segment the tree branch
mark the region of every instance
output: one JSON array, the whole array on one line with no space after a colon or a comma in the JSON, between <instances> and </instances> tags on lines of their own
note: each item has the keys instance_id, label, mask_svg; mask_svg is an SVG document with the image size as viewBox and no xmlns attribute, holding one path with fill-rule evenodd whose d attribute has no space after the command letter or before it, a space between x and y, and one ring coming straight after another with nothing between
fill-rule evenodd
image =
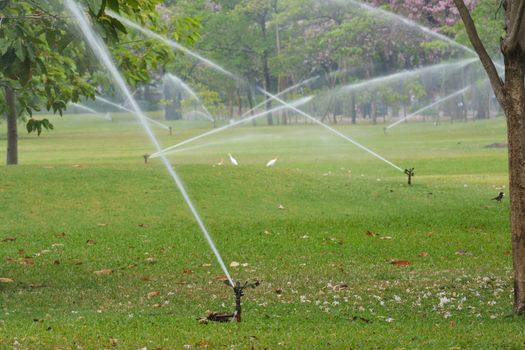
<instances>
[{"instance_id":1,"label":"tree branch","mask_svg":"<svg viewBox=\"0 0 525 350\"><path fill-rule=\"evenodd\" d=\"M464 23L467 34L475 50L478 55L483 66L487 73L493 89L498 100L503 107L505 98L504 93L504 84L500 77L492 60L486 50L478 34L474 23L469 11L466 6L463 0L454 0L454 2Z\"/></svg>"},{"instance_id":2,"label":"tree branch","mask_svg":"<svg viewBox=\"0 0 525 350\"><path fill-rule=\"evenodd\" d=\"M525 0L520 0L518 6L518 10L513 22L511 30L508 33L502 44L502 51L505 53L509 53L516 49L519 41L519 34L521 22L523 18L525 6Z\"/></svg>"}]
</instances>

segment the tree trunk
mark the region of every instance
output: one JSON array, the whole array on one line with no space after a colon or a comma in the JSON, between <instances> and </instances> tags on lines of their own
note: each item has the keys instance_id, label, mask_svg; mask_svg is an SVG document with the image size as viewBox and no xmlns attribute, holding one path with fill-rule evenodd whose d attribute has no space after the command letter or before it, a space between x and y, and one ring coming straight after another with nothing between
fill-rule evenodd
<instances>
[{"instance_id":1,"label":"tree trunk","mask_svg":"<svg viewBox=\"0 0 525 350\"><path fill-rule=\"evenodd\" d=\"M506 99L504 108L507 116L507 123L509 162L509 180L512 239L512 244L514 275L514 308L516 313L521 314L525 311L525 138L525 96L523 56L517 54L505 58L505 83Z\"/></svg>"},{"instance_id":2,"label":"tree trunk","mask_svg":"<svg viewBox=\"0 0 525 350\"><path fill-rule=\"evenodd\" d=\"M16 101L15 91L10 87L5 87L6 98L7 112L7 152L6 165L14 165L18 164L18 145L17 124Z\"/></svg>"},{"instance_id":3,"label":"tree trunk","mask_svg":"<svg viewBox=\"0 0 525 350\"><path fill-rule=\"evenodd\" d=\"M262 55L263 73L264 77L265 89L267 92L271 92L271 79L269 67L268 56L268 50L269 49L265 48ZM262 37L265 44L267 43L266 21L262 21L260 25L261 27ZM271 112L267 116L268 125L273 125L273 116ZM266 103L266 110L269 111L272 107L272 102L270 98Z\"/></svg>"},{"instance_id":4,"label":"tree trunk","mask_svg":"<svg viewBox=\"0 0 525 350\"><path fill-rule=\"evenodd\" d=\"M178 120L182 118L180 108L181 104L180 102L181 96L180 92L177 92L172 89L165 83L164 90L164 96L166 100L170 102L165 105L165 120Z\"/></svg>"},{"instance_id":5,"label":"tree trunk","mask_svg":"<svg viewBox=\"0 0 525 350\"><path fill-rule=\"evenodd\" d=\"M371 114L372 122L374 125L377 124L377 104L375 91L372 96L371 105Z\"/></svg>"},{"instance_id":6,"label":"tree trunk","mask_svg":"<svg viewBox=\"0 0 525 350\"><path fill-rule=\"evenodd\" d=\"M350 110L351 116L351 123L355 125L356 123L356 116L357 118L356 107L355 94L356 93L352 92L351 99L351 108L350 106L351 112Z\"/></svg>"}]
</instances>

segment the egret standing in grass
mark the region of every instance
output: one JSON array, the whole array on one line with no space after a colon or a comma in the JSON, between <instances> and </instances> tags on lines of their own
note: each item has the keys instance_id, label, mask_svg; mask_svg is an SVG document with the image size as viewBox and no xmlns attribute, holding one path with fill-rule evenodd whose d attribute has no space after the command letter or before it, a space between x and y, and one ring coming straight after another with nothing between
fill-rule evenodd
<instances>
[{"instance_id":1,"label":"egret standing in grass","mask_svg":"<svg viewBox=\"0 0 525 350\"><path fill-rule=\"evenodd\" d=\"M237 166L238 166L238 161L230 154L232 153L228 153L228 155L232 164L232 165Z\"/></svg>"},{"instance_id":2,"label":"egret standing in grass","mask_svg":"<svg viewBox=\"0 0 525 350\"><path fill-rule=\"evenodd\" d=\"M270 160L266 165L266 167L272 167L276 164L278 157L274 157L276 158Z\"/></svg>"}]
</instances>

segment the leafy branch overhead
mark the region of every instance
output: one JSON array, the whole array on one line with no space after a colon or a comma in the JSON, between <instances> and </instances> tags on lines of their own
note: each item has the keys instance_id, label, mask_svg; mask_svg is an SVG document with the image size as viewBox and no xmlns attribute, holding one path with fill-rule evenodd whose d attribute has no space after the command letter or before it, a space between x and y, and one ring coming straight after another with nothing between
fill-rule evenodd
<instances>
[{"instance_id":1,"label":"leafy branch overhead","mask_svg":"<svg viewBox=\"0 0 525 350\"><path fill-rule=\"evenodd\" d=\"M69 102L77 102L84 98L94 99L99 86L111 91L112 87L105 73L89 52L79 33L60 0L51 0L44 2L33 0L20 1L6 0L1 2L0 15L3 19L0 25L0 87L11 89L16 93L16 104L19 118L31 117L33 112L45 109L61 115ZM112 10L130 17L145 25L190 44L198 39L199 22L193 18L177 18L171 22L161 19L160 0L83 0L82 3L97 30L110 45L111 50L130 85L134 86L151 80L161 67L174 59L174 52L164 44L146 40L134 33L129 33L121 22L107 14L106 10ZM30 127L29 120L27 127L28 132L39 132L43 128L50 129L49 124L33 123ZM0 113L5 115L6 109L3 98L0 104Z\"/></svg>"},{"instance_id":2,"label":"leafy branch overhead","mask_svg":"<svg viewBox=\"0 0 525 350\"><path fill-rule=\"evenodd\" d=\"M27 121L26 126L28 133L35 132L37 132L37 135L40 135L42 131L42 127L49 131L54 129L54 127L52 123L50 123L48 119L37 120L37 119L32 118Z\"/></svg>"}]
</instances>

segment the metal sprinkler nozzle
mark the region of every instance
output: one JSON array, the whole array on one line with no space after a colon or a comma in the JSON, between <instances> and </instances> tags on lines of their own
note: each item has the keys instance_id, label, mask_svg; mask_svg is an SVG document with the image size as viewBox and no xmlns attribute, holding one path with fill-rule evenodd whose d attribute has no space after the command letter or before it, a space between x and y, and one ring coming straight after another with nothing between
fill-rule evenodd
<instances>
[{"instance_id":1,"label":"metal sprinkler nozzle","mask_svg":"<svg viewBox=\"0 0 525 350\"><path fill-rule=\"evenodd\" d=\"M234 318L237 322L241 322L241 298L245 295L243 290L249 287L250 288L255 288L260 285L260 281L256 281L252 283L245 282L243 286L240 281L237 281L234 286L231 286L231 285L228 280L224 282L229 286L232 287L235 295L236 302L236 306L235 311L233 315L232 322Z\"/></svg>"},{"instance_id":2,"label":"metal sprinkler nozzle","mask_svg":"<svg viewBox=\"0 0 525 350\"><path fill-rule=\"evenodd\" d=\"M146 153L146 154L143 155L144 160L145 164L147 164L149 159L150 155Z\"/></svg>"},{"instance_id":3,"label":"metal sprinkler nozzle","mask_svg":"<svg viewBox=\"0 0 525 350\"><path fill-rule=\"evenodd\" d=\"M408 177L408 185L411 185L412 177L415 176L414 169L415 168L407 168L409 169L405 169L404 172Z\"/></svg>"}]
</instances>

